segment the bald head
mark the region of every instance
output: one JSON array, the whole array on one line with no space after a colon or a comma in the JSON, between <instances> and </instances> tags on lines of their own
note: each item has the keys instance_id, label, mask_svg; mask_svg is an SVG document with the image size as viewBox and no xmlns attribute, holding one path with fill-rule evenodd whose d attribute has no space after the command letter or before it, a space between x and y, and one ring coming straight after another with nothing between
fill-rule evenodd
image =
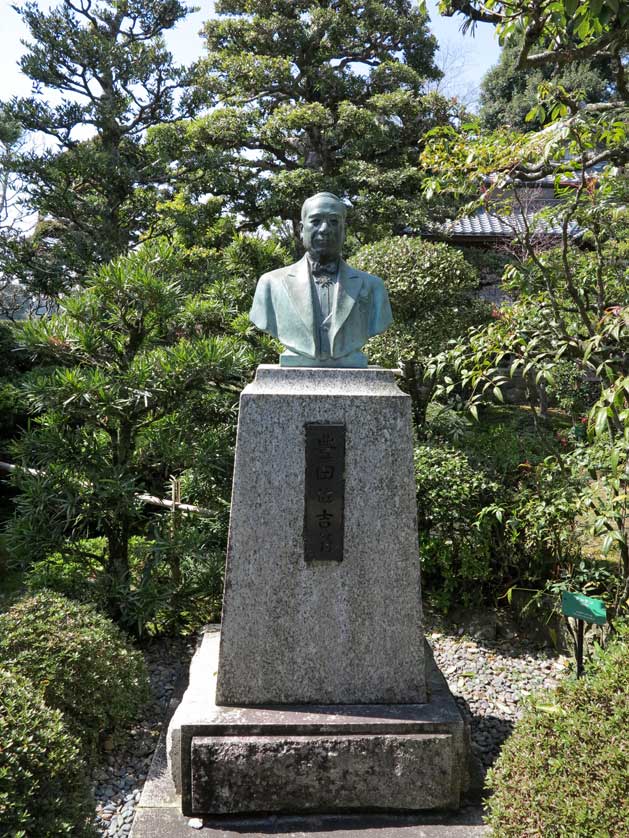
<instances>
[{"instance_id":1,"label":"bald head","mask_svg":"<svg viewBox=\"0 0 629 838\"><path fill-rule=\"evenodd\" d=\"M304 246L311 256L317 260L334 260L340 257L345 236L345 226L346 208L342 201L334 194L327 192L321 192L307 199L302 206L301 219L301 233Z\"/></svg>"},{"instance_id":2,"label":"bald head","mask_svg":"<svg viewBox=\"0 0 629 838\"><path fill-rule=\"evenodd\" d=\"M310 197L304 201L301 211L301 221L304 222L308 209L310 205L323 199L328 203L332 202L336 204L338 210L342 215L343 220L345 220L347 213L347 208L340 198L333 193L329 192L321 192Z\"/></svg>"}]
</instances>

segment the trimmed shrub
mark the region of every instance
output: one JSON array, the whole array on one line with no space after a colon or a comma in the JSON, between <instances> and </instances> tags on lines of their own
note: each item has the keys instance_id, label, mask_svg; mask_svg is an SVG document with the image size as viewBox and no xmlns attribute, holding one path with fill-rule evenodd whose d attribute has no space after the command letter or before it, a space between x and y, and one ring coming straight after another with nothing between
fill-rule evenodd
<instances>
[{"instance_id":1,"label":"trimmed shrub","mask_svg":"<svg viewBox=\"0 0 629 838\"><path fill-rule=\"evenodd\" d=\"M620 637L604 651L598 651L584 678L562 683L555 692L530 701L488 778L493 794L489 802L490 812L489 819L495 838L603 838L622 838L629 834L629 737L629 632L626 627L620 629Z\"/></svg>"},{"instance_id":2,"label":"trimmed shrub","mask_svg":"<svg viewBox=\"0 0 629 838\"><path fill-rule=\"evenodd\" d=\"M385 364L396 364L400 361L416 360L444 349L448 341L460 337L470 327L488 321L491 307L475 295L478 284L478 274L458 250L443 243L432 243L413 237L391 237L363 247L352 258L352 265L382 277L388 290L394 317L394 326L370 342L367 351L373 362Z\"/></svg>"},{"instance_id":3,"label":"trimmed shrub","mask_svg":"<svg viewBox=\"0 0 629 838\"><path fill-rule=\"evenodd\" d=\"M61 711L70 732L78 737L88 758L95 757L100 734L112 733L132 720L148 696L148 676L142 656L129 645L121 631L89 605L73 602L49 590L44 590L35 595L22 598L0 617L0 657L5 667L29 679L48 705Z\"/></svg>"},{"instance_id":4,"label":"trimmed shrub","mask_svg":"<svg viewBox=\"0 0 629 838\"><path fill-rule=\"evenodd\" d=\"M496 576L492 563L493 553L492 546L493 522L487 517L479 525L477 516L484 507L496 501L501 488L466 457L464 453L446 445L424 444L415 448L415 467L418 507L419 543L423 580L432 602L445 611L453 604L478 605L497 583Z\"/></svg>"},{"instance_id":5,"label":"trimmed shrub","mask_svg":"<svg viewBox=\"0 0 629 838\"><path fill-rule=\"evenodd\" d=\"M67 731L61 712L47 707L30 682L17 673L2 669L0 673L0 835L28 838L61 838L65 836L80 838L96 835L89 825L94 813L81 758L79 742Z\"/></svg>"},{"instance_id":6,"label":"trimmed shrub","mask_svg":"<svg viewBox=\"0 0 629 838\"><path fill-rule=\"evenodd\" d=\"M353 256L352 265L380 276L385 282L395 315L402 320L411 320L424 316L430 307L448 305L451 298L468 293L478 287L478 274L458 250L443 243L431 243L415 237L391 237L363 247Z\"/></svg>"},{"instance_id":7,"label":"trimmed shrub","mask_svg":"<svg viewBox=\"0 0 629 838\"><path fill-rule=\"evenodd\" d=\"M491 307L475 293L478 286L478 274L459 251L442 243L431 243L418 238L404 236L387 238L360 248L351 259L352 265L380 276L384 280L391 300L394 322L384 333L374 337L367 343L366 351L371 363L387 367L398 367L402 369L401 387L411 396L415 423L421 428L435 382L424 378L424 366L428 357L445 349L449 341L459 338L471 327L489 322Z\"/></svg>"}]
</instances>

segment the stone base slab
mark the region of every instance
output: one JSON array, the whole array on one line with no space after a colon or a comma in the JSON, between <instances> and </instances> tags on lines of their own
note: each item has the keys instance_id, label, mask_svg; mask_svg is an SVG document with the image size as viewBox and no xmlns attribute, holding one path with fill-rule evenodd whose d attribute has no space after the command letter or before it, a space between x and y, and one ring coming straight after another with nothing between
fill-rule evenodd
<instances>
[{"instance_id":1,"label":"stone base slab","mask_svg":"<svg viewBox=\"0 0 629 838\"><path fill-rule=\"evenodd\" d=\"M207 630L191 665L190 685L172 720L168 732L168 756L175 787L181 795L183 814L190 816L272 813L343 812L439 810L458 808L469 783L469 732L441 673L427 653L429 701L425 704L228 707L215 705L219 636L217 627Z\"/></svg>"}]
</instances>

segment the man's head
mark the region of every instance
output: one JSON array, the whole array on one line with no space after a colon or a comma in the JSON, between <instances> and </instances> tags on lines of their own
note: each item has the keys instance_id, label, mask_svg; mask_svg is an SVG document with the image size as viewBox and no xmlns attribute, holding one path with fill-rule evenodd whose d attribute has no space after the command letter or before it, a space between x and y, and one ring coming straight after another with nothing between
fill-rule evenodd
<instances>
[{"instance_id":1,"label":"man's head","mask_svg":"<svg viewBox=\"0 0 629 838\"><path fill-rule=\"evenodd\" d=\"M303 244L307 251L319 261L336 259L340 257L345 236L345 219L347 210L342 201L334 194L327 192L321 192L307 199L302 206L300 230Z\"/></svg>"}]
</instances>

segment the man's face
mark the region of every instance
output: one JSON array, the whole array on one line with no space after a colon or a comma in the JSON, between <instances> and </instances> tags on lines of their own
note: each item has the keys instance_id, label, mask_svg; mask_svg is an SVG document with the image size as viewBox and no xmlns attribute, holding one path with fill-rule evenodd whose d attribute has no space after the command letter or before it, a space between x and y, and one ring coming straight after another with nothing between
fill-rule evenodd
<instances>
[{"instance_id":1,"label":"man's face","mask_svg":"<svg viewBox=\"0 0 629 838\"><path fill-rule=\"evenodd\" d=\"M301 231L302 241L307 251L319 261L336 259L340 257L345 235L344 219L342 209L338 202L330 198L322 197L308 203L306 213L301 224Z\"/></svg>"}]
</instances>

